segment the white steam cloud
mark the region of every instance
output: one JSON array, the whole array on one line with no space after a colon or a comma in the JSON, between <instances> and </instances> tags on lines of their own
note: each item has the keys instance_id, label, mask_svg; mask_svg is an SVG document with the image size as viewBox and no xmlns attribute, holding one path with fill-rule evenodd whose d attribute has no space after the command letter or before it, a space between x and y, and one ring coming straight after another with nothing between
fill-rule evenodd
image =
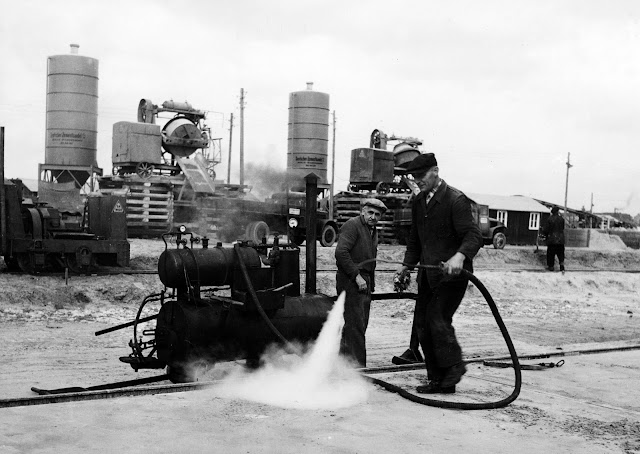
<instances>
[{"instance_id":1,"label":"white steam cloud","mask_svg":"<svg viewBox=\"0 0 640 454\"><path fill-rule=\"evenodd\" d=\"M317 340L308 352L302 356L288 355L281 351L272 351L262 358L265 365L256 371L232 373L226 377L222 384L213 388L213 392L219 397L241 399L263 403L286 408L307 409L331 409L348 407L366 401L372 386L339 355L339 348L344 319L343 317L345 298L344 292L338 298L325 323Z\"/></svg>"}]
</instances>

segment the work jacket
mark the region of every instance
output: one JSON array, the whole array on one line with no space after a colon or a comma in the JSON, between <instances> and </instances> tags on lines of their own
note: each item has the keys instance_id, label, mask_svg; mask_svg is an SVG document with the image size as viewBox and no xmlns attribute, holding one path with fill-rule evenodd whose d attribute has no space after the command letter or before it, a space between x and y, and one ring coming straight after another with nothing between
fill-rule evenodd
<instances>
[{"instance_id":1,"label":"work jacket","mask_svg":"<svg viewBox=\"0 0 640 454\"><path fill-rule=\"evenodd\" d=\"M543 230L543 234L546 238L546 245L561 245L565 244L564 225L564 218L558 214L554 215L552 214L547 220L546 224Z\"/></svg>"},{"instance_id":2,"label":"work jacket","mask_svg":"<svg viewBox=\"0 0 640 454\"><path fill-rule=\"evenodd\" d=\"M448 185L443 180L427 206L425 206L426 192L420 192L414 200L412 207L412 222L411 229L407 242L407 248L404 259L405 264L414 265L420 263L426 265L438 265L448 260L457 252L461 252L465 256L463 268L469 272L473 272L472 260L483 245L482 234L472 215L470 201L462 192ZM442 280L443 274L438 270L428 269L427 274L430 286L434 287Z\"/></svg>"},{"instance_id":3,"label":"work jacket","mask_svg":"<svg viewBox=\"0 0 640 454\"><path fill-rule=\"evenodd\" d=\"M369 259L375 259L377 255L378 233L375 227L370 231L362 215L350 219L342 225L338 241L335 252L336 264L339 272L346 274L350 280L354 280L359 273L365 276L369 276L371 280L371 291L373 292L375 287L374 272L376 265L375 261L359 266L358 264Z\"/></svg>"}]
</instances>

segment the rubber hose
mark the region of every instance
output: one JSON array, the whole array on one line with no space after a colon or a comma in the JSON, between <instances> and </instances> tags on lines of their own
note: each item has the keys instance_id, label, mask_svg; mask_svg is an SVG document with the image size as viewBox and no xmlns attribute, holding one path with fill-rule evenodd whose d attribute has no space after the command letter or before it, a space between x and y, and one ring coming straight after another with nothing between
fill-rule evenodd
<instances>
[{"instance_id":1,"label":"rubber hose","mask_svg":"<svg viewBox=\"0 0 640 454\"><path fill-rule=\"evenodd\" d=\"M273 324L267 315L259 301L259 300L251 281L245 264L240 252L238 243L234 243L234 249L238 258L241 271L251 297L260 315L276 337L283 343L288 353L300 354L300 353L280 332Z\"/></svg>"},{"instance_id":2,"label":"rubber hose","mask_svg":"<svg viewBox=\"0 0 640 454\"><path fill-rule=\"evenodd\" d=\"M365 376L368 379L389 391L397 393L401 396L414 402L433 407L472 410L492 409L504 407L514 401L520 393L522 381L520 364L512 341L505 325L499 313L495 302L486 288L478 278L467 270L462 269L461 274L472 282L480 291L488 304L502 334L508 348L513 365L515 376L515 384L513 392L506 398L496 402L476 403L441 401L433 399L423 398L407 391L400 387L376 378ZM399 264L405 266L441 270L441 267L434 265L410 265L403 262L373 259L369 259L358 264L358 266L374 261Z\"/></svg>"}]
</instances>

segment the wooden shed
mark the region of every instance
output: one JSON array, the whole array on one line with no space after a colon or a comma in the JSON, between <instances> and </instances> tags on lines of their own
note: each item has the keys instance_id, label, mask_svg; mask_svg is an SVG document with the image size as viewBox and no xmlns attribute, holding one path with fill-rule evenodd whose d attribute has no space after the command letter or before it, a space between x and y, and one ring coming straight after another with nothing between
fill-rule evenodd
<instances>
[{"instance_id":1,"label":"wooden shed","mask_svg":"<svg viewBox=\"0 0 640 454\"><path fill-rule=\"evenodd\" d=\"M547 218L549 214L549 209L532 198L524 196L508 196L481 194L465 192L468 197L479 204L487 205L489 208L489 216L496 219L506 225L507 229L507 244L516 245L536 245L539 229L543 220Z\"/></svg>"}]
</instances>

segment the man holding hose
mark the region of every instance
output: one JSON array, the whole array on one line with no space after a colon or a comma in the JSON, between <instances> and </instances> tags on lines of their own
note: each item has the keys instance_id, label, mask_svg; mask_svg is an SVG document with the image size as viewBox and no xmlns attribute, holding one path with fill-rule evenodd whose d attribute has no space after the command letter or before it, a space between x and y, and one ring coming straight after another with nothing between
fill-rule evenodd
<instances>
[{"instance_id":1,"label":"man holding hose","mask_svg":"<svg viewBox=\"0 0 640 454\"><path fill-rule=\"evenodd\" d=\"M335 255L337 267L336 280L336 289L339 296L344 290L346 294L344 313L344 325L341 342L340 353L345 356L349 357L361 367L366 367L366 340L365 335L369 320L371 301L371 294L375 288L375 273L378 239L377 224L388 208L381 200L370 198L363 201L360 215L345 222L341 228Z\"/></svg>"},{"instance_id":2,"label":"man holding hose","mask_svg":"<svg viewBox=\"0 0 640 454\"><path fill-rule=\"evenodd\" d=\"M462 192L450 186L439 177L439 169L433 152L417 156L407 167L407 173L411 174L421 191L413 200L411 229L403 262L407 264L397 269L396 276L401 277L419 262L423 265L435 266L418 273L418 294L414 317L414 328L425 356L428 381L417 388L417 393L454 393L456 385L466 371L462 358L462 352L455 335L452 319L464 296L469 280L460 274L462 269L473 272L472 260L483 244L481 231L473 219L470 201Z\"/></svg>"}]
</instances>

